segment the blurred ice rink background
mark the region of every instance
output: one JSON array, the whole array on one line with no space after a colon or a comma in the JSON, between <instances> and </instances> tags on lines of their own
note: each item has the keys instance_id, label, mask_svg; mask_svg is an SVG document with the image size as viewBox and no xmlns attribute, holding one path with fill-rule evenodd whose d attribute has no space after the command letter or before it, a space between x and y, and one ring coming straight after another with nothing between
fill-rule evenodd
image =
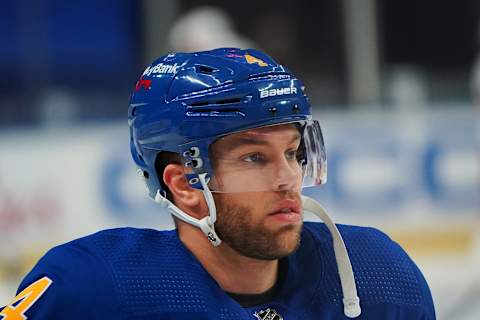
<instances>
[{"instance_id":1,"label":"blurred ice rink background","mask_svg":"<svg viewBox=\"0 0 480 320\"><path fill-rule=\"evenodd\" d=\"M114 1L5 0L0 3L0 306L11 299L20 280L46 250L52 246L101 229L127 225L155 228L171 228L169 216L148 199L130 158L126 117L130 92L145 66L154 58L173 50L198 50L222 46L254 47L264 50L292 69L306 83L316 119L323 125L329 164L329 181L325 187L306 191L321 200L337 222L379 227L400 243L419 264L431 286L439 319L453 320L480 319L480 178L480 63L475 64L480 42L479 30L480 2L471 0L455 4L430 0L418 1L343 0L255 1L130 0Z\"/></svg>"}]
</instances>

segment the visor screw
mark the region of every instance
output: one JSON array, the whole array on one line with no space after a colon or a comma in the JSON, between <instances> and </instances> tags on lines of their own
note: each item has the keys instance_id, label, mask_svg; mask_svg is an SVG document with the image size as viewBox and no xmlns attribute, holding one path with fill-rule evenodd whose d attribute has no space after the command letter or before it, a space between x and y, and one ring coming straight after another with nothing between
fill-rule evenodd
<instances>
[{"instance_id":1,"label":"visor screw","mask_svg":"<svg viewBox=\"0 0 480 320\"><path fill-rule=\"evenodd\" d=\"M298 104L295 104L293 107L293 111L294 113L298 113L300 108L299 108Z\"/></svg>"},{"instance_id":2,"label":"visor screw","mask_svg":"<svg viewBox=\"0 0 480 320\"><path fill-rule=\"evenodd\" d=\"M276 113L277 112L277 108L275 107L271 107L267 110L272 113Z\"/></svg>"},{"instance_id":3,"label":"visor screw","mask_svg":"<svg viewBox=\"0 0 480 320\"><path fill-rule=\"evenodd\" d=\"M200 180L198 180L200 179L195 177L191 179L190 178L189 183L190 185L194 185L198 183L199 183Z\"/></svg>"},{"instance_id":4,"label":"visor screw","mask_svg":"<svg viewBox=\"0 0 480 320\"><path fill-rule=\"evenodd\" d=\"M187 152L187 154L191 157L198 157L200 154L200 149L197 147L191 147Z\"/></svg>"}]
</instances>

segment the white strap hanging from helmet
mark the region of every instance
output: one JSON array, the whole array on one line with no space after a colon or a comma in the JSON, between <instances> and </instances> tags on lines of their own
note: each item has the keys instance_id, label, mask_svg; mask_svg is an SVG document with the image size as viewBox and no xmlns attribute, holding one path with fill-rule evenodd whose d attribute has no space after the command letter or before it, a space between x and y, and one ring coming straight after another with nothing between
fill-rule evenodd
<instances>
[{"instance_id":1,"label":"white strap hanging from helmet","mask_svg":"<svg viewBox=\"0 0 480 320\"><path fill-rule=\"evenodd\" d=\"M332 235L335 257L339 273L343 296L344 313L348 318L357 318L361 313L360 301L357 293L354 275L350 260L344 242L338 229L331 219L318 202L306 196L302 195L303 209L313 213L323 221Z\"/></svg>"},{"instance_id":2,"label":"white strap hanging from helmet","mask_svg":"<svg viewBox=\"0 0 480 320\"><path fill-rule=\"evenodd\" d=\"M199 174L199 178L201 183L203 187L203 193L206 200L209 211L209 215L201 219L194 218L181 210L165 197L160 194L160 190L158 189L154 200L162 206L166 208L175 216L183 221L200 228L214 246L218 246L221 244L221 240L216 233L214 228L214 224L216 221L216 209L214 200L212 194L207 185L206 180L206 173L202 173L204 174Z\"/></svg>"}]
</instances>

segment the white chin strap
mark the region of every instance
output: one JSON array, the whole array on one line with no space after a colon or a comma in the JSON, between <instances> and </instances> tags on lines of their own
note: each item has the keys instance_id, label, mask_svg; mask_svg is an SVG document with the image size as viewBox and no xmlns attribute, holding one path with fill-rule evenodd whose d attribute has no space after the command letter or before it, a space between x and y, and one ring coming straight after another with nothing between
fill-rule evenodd
<instances>
[{"instance_id":1,"label":"white chin strap","mask_svg":"<svg viewBox=\"0 0 480 320\"><path fill-rule=\"evenodd\" d=\"M335 257L339 273L343 296L344 313L348 318L357 318L361 313L360 301L358 296L352 266L344 242L338 229L326 212L318 202L306 196L302 196L303 210L305 210L313 213L323 221L332 235Z\"/></svg>"},{"instance_id":2,"label":"white chin strap","mask_svg":"<svg viewBox=\"0 0 480 320\"><path fill-rule=\"evenodd\" d=\"M212 194L207 185L206 180L206 173L198 175L203 188L203 192L209 211L209 215L201 219L197 219L189 215L181 210L165 197L161 195L159 189L157 192L154 200L161 205L169 210L171 214L172 214L183 221L200 228L214 246L218 246L221 244L221 240L216 233L214 228L214 224L216 221L216 209L214 200Z\"/></svg>"}]
</instances>

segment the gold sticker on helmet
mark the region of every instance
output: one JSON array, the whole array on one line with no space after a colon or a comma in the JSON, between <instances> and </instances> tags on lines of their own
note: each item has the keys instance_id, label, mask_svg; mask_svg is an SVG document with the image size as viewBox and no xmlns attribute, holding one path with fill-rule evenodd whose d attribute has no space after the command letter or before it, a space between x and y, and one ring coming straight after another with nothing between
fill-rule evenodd
<instances>
[{"instance_id":1,"label":"gold sticker on helmet","mask_svg":"<svg viewBox=\"0 0 480 320\"><path fill-rule=\"evenodd\" d=\"M255 63L262 67L266 67L268 64L262 60L251 55L247 54L245 54L245 58L247 62L247 63L251 64L255 64Z\"/></svg>"}]
</instances>

